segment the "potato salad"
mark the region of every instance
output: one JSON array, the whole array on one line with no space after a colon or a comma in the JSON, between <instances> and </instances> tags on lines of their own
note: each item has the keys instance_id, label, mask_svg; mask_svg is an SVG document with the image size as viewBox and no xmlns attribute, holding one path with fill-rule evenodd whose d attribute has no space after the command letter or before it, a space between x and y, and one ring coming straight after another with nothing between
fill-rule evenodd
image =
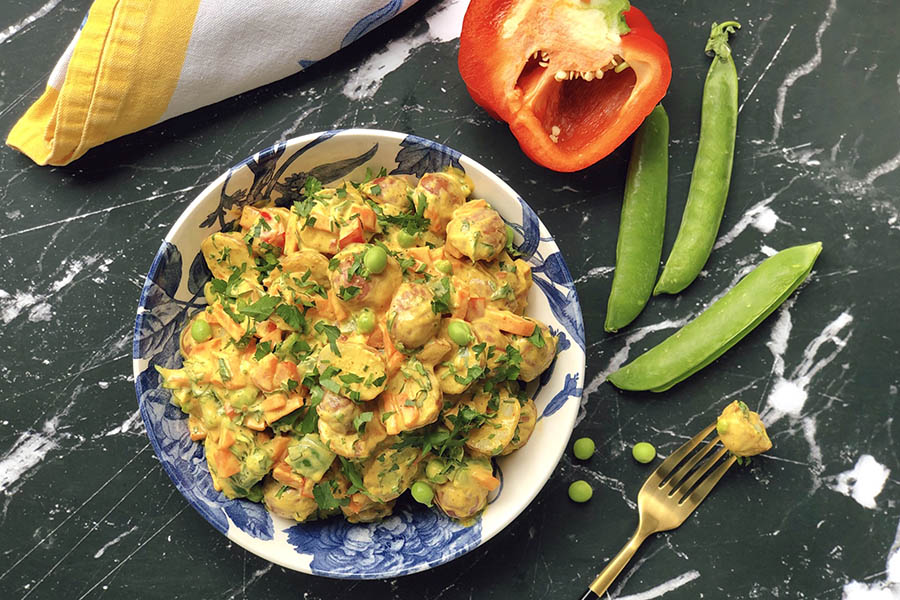
<instances>
[{"instance_id":1,"label":"potato salad","mask_svg":"<svg viewBox=\"0 0 900 600\"><path fill-rule=\"evenodd\" d=\"M467 523L485 508L489 493L498 486L491 459L520 449L531 436L538 415L524 384L537 378L555 359L557 340L545 323L524 315L532 282L530 264L516 257L511 230L485 199L471 199L473 183L461 170L450 168L414 179L383 173L359 183L346 181L329 188L310 176L294 199L287 195L265 205L245 205L231 231L213 233L200 247L212 276L204 290L208 306L190 319L180 336L183 367L175 370L157 367L175 405L185 412L191 439L203 444L213 485L227 497L263 502L272 513L300 522L340 514L352 522L374 521L390 514L396 499L409 489L414 499Z\"/></svg>"}]
</instances>

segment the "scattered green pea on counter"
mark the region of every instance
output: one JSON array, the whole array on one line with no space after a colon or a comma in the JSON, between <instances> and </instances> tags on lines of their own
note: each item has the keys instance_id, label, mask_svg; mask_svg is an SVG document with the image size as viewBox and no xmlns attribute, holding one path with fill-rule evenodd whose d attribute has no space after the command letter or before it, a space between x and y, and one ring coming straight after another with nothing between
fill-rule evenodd
<instances>
[{"instance_id":1,"label":"scattered green pea on counter","mask_svg":"<svg viewBox=\"0 0 900 600\"><path fill-rule=\"evenodd\" d=\"M578 480L569 485L568 494L571 500L578 503L583 503L589 501L593 494L593 490L589 483L583 480Z\"/></svg>"},{"instance_id":2,"label":"scattered green pea on counter","mask_svg":"<svg viewBox=\"0 0 900 600\"><path fill-rule=\"evenodd\" d=\"M576 458L580 460L587 460L592 457L595 451L595 444L593 440L586 437L582 437L575 441L573 445L573 452Z\"/></svg>"},{"instance_id":3,"label":"scattered green pea on counter","mask_svg":"<svg viewBox=\"0 0 900 600\"><path fill-rule=\"evenodd\" d=\"M656 450L654 446L647 442L639 442L634 445L632 449L632 454L635 460L645 464L653 461L656 456Z\"/></svg>"}]
</instances>

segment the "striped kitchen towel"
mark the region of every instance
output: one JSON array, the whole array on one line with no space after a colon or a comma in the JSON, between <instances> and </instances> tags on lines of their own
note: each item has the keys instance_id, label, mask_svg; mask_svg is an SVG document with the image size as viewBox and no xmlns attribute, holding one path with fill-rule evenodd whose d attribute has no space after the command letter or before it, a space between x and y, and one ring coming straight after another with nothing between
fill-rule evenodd
<instances>
[{"instance_id":1,"label":"striped kitchen towel","mask_svg":"<svg viewBox=\"0 0 900 600\"><path fill-rule=\"evenodd\" d=\"M6 142L41 165L67 165L90 149L110 140L298 72L357 39L412 5L414 0L95 0L80 28L51 73L46 90L13 127Z\"/></svg>"}]
</instances>

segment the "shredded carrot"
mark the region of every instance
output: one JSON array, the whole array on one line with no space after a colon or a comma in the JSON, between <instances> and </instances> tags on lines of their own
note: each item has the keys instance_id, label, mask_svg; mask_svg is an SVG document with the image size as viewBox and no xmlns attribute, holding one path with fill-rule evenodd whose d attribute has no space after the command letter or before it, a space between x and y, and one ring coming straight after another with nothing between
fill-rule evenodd
<instances>
[{"instance_id":1,"label":"shredded carrot","mask_svg":"<svg viewBox=\"0 0 900 600\"><path fill-rule=\"evenodd\" d=\"M497 325L500 330L520 336L527 337L533 334L536 326L534 322L509 311L504 310L486 309L484 316L493 323Z\"/></svg>"},{"instance_id":2,"label":"shredded carrot","mask_svg":"<svg viewBox=\"0 0 900 600\"><path fill-rule=\"evenodd\" d=\"M333 320L335 316L333 306L330 300L331 295L329 292L329 298L327 299L317 295L313 297L316 307L317 312L321 318Z\"/></svg>"},{"instance_id":3,"label":"shredded carrot","mask_svg":"<svg viewBox=\"0 0 900 600\"><path fill-rule=\"evenodd\" d=\"M188 426L191 440L196 441L204 440L207 435L206 429L201 419L191 414L188 419Z\"/></svg>"},{"instance_id":4,"label":"shredded carrot","mask_svg":"<svg viewBox=\"0 0 900 600\"><path fill-rule=\"evenodd\" d=\"M406 357L400 352L396 352L389 357L387 363L386 367L386 371L389 376L392 376L397 373L400 369Z\"/></svg>"},{"instance_id":5,"label":"shredded carrot","mask_svg":"<svg viewBox=\"0 0 900 600\"><path fill-rule=\"evenodd\" d=\"M382 330L380 327L374 330L367 338L366 343L370 346L377 349L384 348L384 340Z\"/></svg>"},{"instance_id":6,"label":"shredded carrot","mask_svg":"<svg viewBox=\"0 0 900 600\"><path fill-rule=\"evenodd\" d=\"M227 478L241 471L240 461L233 455L229 449L220 447L216 453L216 469L217 475L221 478Z\"/></svg>"},{"instance_id":7,"label":"shredded carrot","mask_svg":"<svg viewBox=\"0 0 900 600\"><path fill-rule=\"evenodd\" d=\"M468 289L465 287L458 287L456 291L456 300L451 315L454 318L461 319L465 319L468 307L469 298L470 298Z\"/></svg>"},{"instance_id":8,"label":"shredded carrot","mask_svg":"<svg viewBox=\"0 0 900 600\"><path fill-rule=\"evenodd\" d=\"M248 428L255 431L263 431L267 426L264 420L257 413L253 413L245 416L243 424Z\"/></svg>"},{"instance_id":9,"label":"shredded carrot","mask_svg":"<svg viewBox=\"0 0 900 600\"><path fill-rule=\"evenodd\" d=\"M284 254L287 255L297 252L298 248L298 242L296 232L297 231L298 215L292 211L288 221L285 240Z\"/></svg>"},{"instance_id":10,"label":"shredded carrot","mask_svg":"<svg viewBox=\"0 0 900 600\"><path fill-rule=\"evenodd\" d=\"M287 450L287 448L291 438L288 436L281 435L275 437L271 442L270 447L272 451L272 457L275 462L281 461Z\"/></svg>"},{"instance_id":11,"label":"shredded carrot","mask_svg":"<svg viewBox=\"0 0 900 600\"><path fill-rule=\"evenodd\" d=\"M260 404L263 411L267 413L281 408L285 406L287 399L283 393L269 394Z\"/></svg>"},{"instance_id":12,"label":"shredded carrot","mask_svg":"<svg viewBox=\"0 0 900 600\"><path fill-rule=\"evenodd\" d=\"M376 229L376 214L369 206L353 205L350 209L350 214L358 214L363 228L367 231L374 232Z\"/></svg>"},{"instance_id":13,"label":"shredded carrot","mask_svg":"<svg viewBox=\"0 0 900 600\"><path fill-rule=\"evenodd\" d=\"M281 483L302 491L305 483L305 478L294 473L289 465L283 461L279 461L274 467L272 471L272 477Z\"/></svg>"},{"instance_id":14,"label":"shredded carrot","mask_svg":"<svg viewBox=\"0 0 900 600\"><path fill-rule=\"evenodd\" d=\"M299 408L303 405L303 398L298 394L294 394L287 397L284 405L280 408L266 411L264 409L264 418L270 425L279 419Z\"/></svg>"},{"instance_id":15,"label":"shredded carrot","mask_svg":"<svg viewBox=\"0 0 900 600\"><path fill-rule=\"evenodd\" d=\"M431 266L431 258L430 249L425 246L420 247L413 247L406 250L406 254L411 257L426 265Z\"/></svg>"},{"instance_id":16,"label":"shredded carrot","mask_svg":"<svg viewBox=\"0 0 900 600\"><path fill-rule=\"evenodd\" d=\"M223 428L220 430L219 443L220 448L229 448L234 445L235 441L235 437L233 431L227 428Z\"/></svg>"},{"instance_id":17,"label":"shredded carrot","mask_svg":"<svg viewBox=\"0 0 900 600\"><path fill-rule=\"evenodd\" d=\"M472 469L471 474L473 480L474 480L482 487L489 490L494 490L500 485L500 481L491 474L484 470L478 469Z\"/></svg>"},{"instance_id":18,"label":"shredded carrot","mask_svg":"<svg viewBox=\"0 0 900 600\"><path fill-rule=\"evenodd\" d=\"M213 306L213 310L212 314L215 318L217 322L233 340L238 340L245 334L245 328L240 324L236 322L224 312L222 305L217 303Z\"/></svg>"}]
</instances>

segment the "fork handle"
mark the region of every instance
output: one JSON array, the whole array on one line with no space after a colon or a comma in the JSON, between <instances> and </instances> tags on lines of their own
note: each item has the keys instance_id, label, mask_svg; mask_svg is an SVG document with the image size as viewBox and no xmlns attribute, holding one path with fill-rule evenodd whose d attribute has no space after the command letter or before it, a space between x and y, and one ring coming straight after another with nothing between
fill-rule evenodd
<instances>
[{"instance_id":1,"label":"fork handle","mask_svg":"<svg viewBox=\"0 0 900 600\"><path fill-rule=\"evenodd\" d=\"M639 527L629 540L611 561L607 565L589 586L589 588L581 600L599 600L628 563L642 543L649 535Z\"/></svg>"}]
</instances>

